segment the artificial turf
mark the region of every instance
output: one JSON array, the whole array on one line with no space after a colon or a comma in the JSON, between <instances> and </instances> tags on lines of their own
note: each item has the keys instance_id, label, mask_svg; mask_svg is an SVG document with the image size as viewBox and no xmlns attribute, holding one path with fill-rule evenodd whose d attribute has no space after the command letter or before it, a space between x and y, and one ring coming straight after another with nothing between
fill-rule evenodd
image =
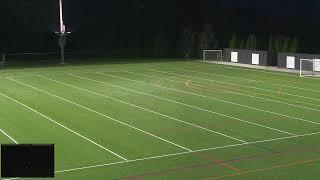
<instances>
[{"instance_id":1,"label":"artificial turf","mask_svg":"<svg viewBox=\"0 0 320 180\"><path fill-rule=\"evenodd\" d=\"M62 179L318 179L320 172L320 146L319 142L320 132L320 84L318 79L302 78L295 74L291 74L205 63L197 61L155 61L110 63L92 65L71 65L60 67L16 68L0 72L0 129L7 134L0 133L0 143L4 144L17 142L26 144L33 143L55 144L55 179Z\"/></svg>"}]
</instances>

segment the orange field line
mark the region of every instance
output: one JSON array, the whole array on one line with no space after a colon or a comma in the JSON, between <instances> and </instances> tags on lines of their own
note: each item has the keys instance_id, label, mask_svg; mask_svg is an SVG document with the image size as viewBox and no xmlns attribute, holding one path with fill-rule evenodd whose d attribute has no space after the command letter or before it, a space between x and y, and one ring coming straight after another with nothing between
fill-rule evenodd
<instances>
[{"instance_id":1,"label":"orange field line","mask_svg":"<svg viewBox=\"0 0 320 180\"><path fill-rule=\"evenodd\" d=\"M247 171L235 174L231 174L217 177L207 177L206 180L216 179L220 179L228 177L233 177L242 175L247 174L255 173L256 172L260 172L269 171L275 169L283 168L295 165L299 165L306 164L314 162L320 161L320 158L316 158L318 159L304 160L306 161L300 161L293 163L285 164L274 166L268 168L264 168L260 169L252 170Z\"/></svg>"},{"instance_id":2,"label":"orange field line","mask_svg":"<svg viewBox=\"0 0 320 180\"><path fill-rule=\"evenodd\" d=\"M120 179L136 179L143 178L147 176L155 176L177 172L184 170L188 170L192 169L208 167L216 166L222 163L231 163L240 162L257 159L270 157L281 156L291 153L295 153L299 152L302 153L318 151L320 147L320 146L313 146L311 147L302 147L290 149L286 150L287 151L269 153L257 154L249 156L240 157L233 159L226 160L215 163L203 163L195 164L187 166L174 168L169 169L165 169L157 172L146 172L148 173L133 176L123 177ZM231 175L236 175L234 174L233 174Z\"/></svg>"},{"instance_id":3,"label":"orange field line","mask_svg":"<svg viewBox=\"0 0 320 180\"><path fill-rule=\"evenodd\" d=\"M198 155L196 154L193 155L203 158L204 158L216 164L219 164L227 168L228 169L242 173L243 171L240 169L228 164L229 163L223 162L220 160L218 160L207 154L203 153L199 153Z\"/></svg>"}]
</instances>

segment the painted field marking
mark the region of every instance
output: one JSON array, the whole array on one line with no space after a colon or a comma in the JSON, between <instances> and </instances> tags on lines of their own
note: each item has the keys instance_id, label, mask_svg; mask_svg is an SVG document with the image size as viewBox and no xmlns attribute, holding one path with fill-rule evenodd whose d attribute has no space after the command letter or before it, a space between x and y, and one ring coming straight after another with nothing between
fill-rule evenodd
<instances>
[{"instance_id":1,"label":"painted field marking","mask_svg":"<svg viewBox=\"0 0 320 180\"><path fill-rule=\"evenodd\" d=\"M228 177L233 177L242 175L247 174L252 174L252 173L268 171L275 169L283 168L296 165L299 165L312 163L320 161L320 158L315 158L317 159L312 159L308 160L300 161L292 163L278 165L267 168L263 168L259 169L250 170L242 172L240 172L233 174L229 174L221 176L215 177L209 177L205 178L205 180L220 179L222 179Z\"/></svg>"},{"instance_id":2,"label":"painted field marking","mask_svg":"<svg viewBox=\"0 0 320 180\"><path fill-rule=\"evenodd\" d=\"M29 75L24 75L10 76L6 76L0 77L0 79L15 78L31 77L36 77L40 75L36 74L31 74ZM56 73L58 74L46 74L49 75L53 75L58 76L63 75L65 74L60 74Z\"/></svg>"},{"instance_id":3,"label":"painted field marking","mask_svg":"<svg viewBox=\"0 0 320 180\"><path fill-rule=\"evenodd\" d=\"M262 93L252 92L251 91L238 89L238 91L243 92L242 94L244 95L248 95L249 93L253 95L257 95L269 97L292 102L300 104L304 104L313 106L318 107L320 107L320 104L316 104L305 102L295 100L286 98L279 96L274 96ZM284 101L279 101L273 100L273 101L281 103L284 103L288 105L292 105L295 106L312 110L318 111L319 109L312 108L300 105L288 103L282 102ZM220 90L226 90L226 88L222 88L225 86L221 85L216 85L216 84L213 86L217 87L221 87L222 89ZM256 96L252 96L256 98L261 98L267 100L271 100L273 99L264 98ZM237 92L230 91L230 93L235 93ZM169 77L167 78L172 79L174 79L175 78ZM198 86L200 86L197 84L192 84Z\"/></svg>"},{"instance_id":4,"label":"painted field marking","mask_svg":"<svg viewBox=\"0 0 320 180\"><path fill-rule=\"evenodd\" d=\"M68 74L63 73L59 74L43 74L29 75L13 76L8 76L0 77L0 79L15 78L32 77L38 77L39 75L46 76L52 76L50 75L57 76L61 76L70 75ZM290 99L282 98L281 99L289 100L287 101L292 101L298 103L305 104L313 106L320 106L320 105L311 103L303 102ZM76 73L79 74L94 73L97 71L93 71L94 70L85 72L80 73ZM110 72L126 72L124 71L107 71ZM271 95L262 94L261 95L265 96L269 96ZM159 83L158 81L157 83ZM243 91L242 89L241 91ZM272 95L271 97L273 97Z\"/></svg>"},{"instance_id":5,"label":"painted field marking","mask_svg":"<svg viewBox=\"0 0 320 180\"><path fill-rule=\"evenodd\" d=\"M141 109L145 111L151 112L151 113L159 115L163 117L177 121L191 126L194 127L220 135L228 138L242 142L246 142L246 141L230 136L204 127L188 122L172 117L155 111L139 106L122 100L115 98L99 93L86 89L76 86L63 82L53 79L49 78L47 79L60 84L61 84L83 91L96 95L100 96L116 101L132 106L136 108ZM75 77L82 79L84 79L88 81L96 82L97 81L93 80L79 76L71 74L69 75Z\"/></svg>"},{"instance_id":6,"label":"painted field marking","mask_svg":"<svg viewBox=\"0 0 320 180\"><path fill-rule=\"evenodd\" d=\"M57 125L78 136L87 141L95 145L120 158L120 159L127 160L127 159L108 149L101 145L86 137L69 128L58 122L47 116L32 108L15 99L8 96L0 92L0 96L1 95L11 100L16 103L33 112L41 116Z\"/></svg>"},{"instance_id":7,"label":"painted field marking","mask_svg":"<svg viewBox=\"0 0 320 180\"><path fill-rule=\"evenodd\" d=\"M254 96L247 94L240 93L227 90L219 88L219 90L220 90L227 93L240 95L250 97L267 101L274 102L281 104L290 105L288 106L293 106L310 110L316 111L320 111L319 109L316 109L299 105L293 104L288 103L274 100L260 97ZM167 78L161 77L160 77L152 75L147 75L139 73L132 72L130 71L123 71L125 72L135 74L142 76L150 77L155 78L161 79L174 82L182 83L186 84L186 82L178 81L171 77L165 77ZM187 86L191 87L192 85L206 88L208 88L203 86L195 84L192 84L188 82L187 85ZM187 80L190 81L191 83L191 80ZM206 89L209 90L211 89Z\"/></svg>"},{"instance_id":8,"label":"painted field marking","mask_svg":"<svg viewBox=\"0 0 320 180\"><path fill-rule=\"evenodd\" d=\"M279 97L280 96L283 90L283 89L285 86L286 85L290 82L286 81L285 83L281 85L280 83L277 93Z\"/></svg>"},{"instance_id":9,"label":"painted field marking","mask_svg":"<svg viewBox=\"0 0 320 180\"><path fill-rule=\"evenodd\" d=\"M280 75L288 76L293 77L299 77L298 75L292 74L287 73L275 72L271 70L261 69L255 69L248 67L235 66L223 64L219 64L209 63L212 64L214 67L218 68L222 68L235 69L249 71L253 71L255 72L266 73ZM199 62L204 63L201 61L196 61ZM206 61L205 63L207 63Z\"/></svg>"},{"instance_id":10,"label":"painted field marking","mask_svg":"<svg viewBox=\"0 0 320 180\"><path fill-rule=\"evenodd\" d=\"M243 122L268 129L291 135L295 135L295 134L281 130L266 126L249 121L244 120L231 116L216 112L198 107L180 102L172 100L158 96L142 92L133 90L128 88L120 87L122 86L112 85L111 84L101 81L96 81L107 85L108 85L116 87L141 94L142 94L160 99L170 102L193 108L196 109L210 113L221 116L236 120L242 122ZM152 84L147 83L130 79L125 78L118 76L116 76L99 72L96 73L102 75L103 75L125 80L130 81L141 83L149 85L153 85ZM154 85L155 86L161 87L163 86Z\"/></svg>"},{"instance_id":11,"label":"painted field marking","mask_svg":"<svg viewBox=\"0 0 320 180\"><path fill-rule=\"evenodd\" d=\"M252 71L266 73L280 75L295 77L299 78L300 79L308 79L319 80L318 78L306 77L300 77L298 74L298 71L297 73L283 72L275 72L274 70L270 69L259 69L248 67L239 66L239 64L235 65L225 64L215 63L203 61L198 60L197 62L204 63L208 63L212 64L215 68L224 68L235 69L248 71ZM305 84L307 83L298 82L301 84ZM196 66L200 68L204 67L202 66ZM295 75L296 73L297 75Z\"/></svg>"},{"instance_id":12,"label":"painted field marking","mask_svg":"<svg viewBox=\"0 0 320 180\"><path fill-rule=\"evenodd\" d=\"M187 81L183 83L188 87L192 89L203 90L210 90L205 86L203 86L199 85L199 86L192 84L192 81L190 80ZM184 82L180 82L178 83L182 83Z\"/></svg>"},{"instance_id":13,"label":"painted field marking","mask_svg":"<svg viewBox=\"0 0 320 180\"><path fill-rule=\"evenodd\" d=\"M246 78L242 78L230 76L222 75L213 73L209 73L198 71L182 69L178 68L178 70L190 72L194 72L196 73L209 75L225 77L228 78L237 79L256 82L262 83L266 83L264 81L258 80L254 80ZM316 92L320 92L320 90L311 89L307 88L305 88L289 85L289 84L293 82L288 81L288 84L281 84L272 82L268 82L268 83L281 86L297 89L309 91Z\"/></svg>"},{"instance_id":14,"label":"painted field marking","mask_svg":"<svg viewBox=\"0 0 320 180\"><path fill-rule=\"evenodd\" d=\"M248 81L260 83L263 83L263 81L250 79L237 77L224 75L212 73L208 73L204 72L196 71L183 68L176 68L176 70L184 71L188 72L192 72L196 73L209 75L221 77L227 77L225 78L235 79Z\"/></svg>"},{"instance_id":15,"label":"painted field marking","mask_svg":"<svg viewBox=\"0 0 320 180\"><path fill-rule=\"evenodd\" d=\"M1 129L0 128L0 132L1 132L12 141L16 144L19 144L16 140L9 135L4 131Z\"/></svg>"},{"instance_id":16,"label":"painted field marking","mask_svg":"<svg viewBox=\"0 0 320 180\"><path fill-rule=\"evenodd\" d=\"M320 122L316 122L309 120L304 119L283 114L270 111L257 108L233 102L220 99L203 95L190 92L176 89L163 86L150 84L151 83L146 83L153 86L157 86L162 88L171 90L179 92L193 95L213 100L222 102L239 106L244 107L250 109L251 109L268 113L280 116L289 118L294 119L301 121L308 122L308 123L320 125ZM176 73L171 73L174 74ZM171 74L170 72L169 74Z\"/></svg>"},{"instance_id":17,"label":"painted field marking","mask_svg":"<svg viewBox=\"0 0 320 180\"><path fill-rule=\"evenodd\" d=\"M160 140L164 141L168 143L183 149L185 150L192 151L191 149L187 148L170 141L155 135L150 133L143 130L130 125L116 119L99 112L84 106L69 100L56 95L43 90L27 84L13 79L9 79L8 77L8 79L17 83L23 85L41 92L59 99L69 103L77 106L104 117L121 124L148 135ZM51 79L42 76L38 76L45 79Z\"/></svg>"},{"instance_id":18,"label":"painted field marking","mask_svg":"<svg viewBox=\"0 0 320 180\"><path fill-rule=\"evenodd\" d=\"M122 161L111 163L102 164L89 166L76 168L63 170L56 171L55 173L59 173L70 172L75 171L88 169L102 167L114 165L119 164L123 164L127 163L143 161L147 160L158 159L166 157L170 157L175 156L182 155L199 152L203 152L212 150L223 149L234 147L242 146L247 145L257 144L266 142L270 142L288 139L293 139L303 137L311 136L320 134L320 132L314 132L316 133L311 133L307 134L290 136L286 137L272 139L257 141L245 143L231 145L225 146L216 147L210 148L205 149L195 150L191 152L184 152L171 154L156 156L144 158L136 159L134 160Z\"/></svg>"},{"instance_id":19,"label":"painted field marking","mask_svg":"<svg viewBox=\"0 0 320 180\"><path fill-rule=\"evenodd\" d=\"M225 84L229 84L242 87L246 87L247 88L260 90L275 93L277 93L277 91L271 90L255 87L239 84L235 83L227 82L216 80L199 77L180 74L164 71L162 71L150 69L148 70L161 73L170 74L186 77L190 78L194 78L209 81L216 82ZM309 97L293 94L282 92L280 93L282 94L297 97L307 99L318 101L320 101L320 99L316 98Z\"/></svg>"},{"instance_id":20,"label":"painted field marking","mask_svg":"<svg viewBox=\"0 0 320 180\"><path fill-rule=\"evenodd\" d=\"M23 75L7 76L0 76L0 79L17 78L32 77L47 76L64 76L69 74L65 73L50 73L52 74L48 73L50 74L37 74ZM91 73L95 73L96 71L97 70L92 70L88 71L84 70L83 72L81 69L81 75L82 74ZM116 72L123 72L121 71L106 71L109 72L113 73ZM76 71L80 71L80 70L76 70ZM77 73L79 72L75 72L73 73Z\"/></svg>"},{"instance_id":21,"label":"painted field marking","mask_svg":"<svg viewBox=\"0 0 320 180\"><path fill-rule=\"evenodd\" d=\"M308 153L319 152L319 148L315 148L314 146L310 148L300 148L288 149L285 151L280 151L269 153L263 153L255 154L247 156L240 156L216 162L211 162L197 163L184 166L170 168L157 171L153 171L144 173L143 174L124 177L122 178L127 179L139 179L144 178L148 176L153 176L153 177L161 175L175 173L183 171L186 171L194 169L200 169L212 167L216 166L221 165L224 163L230 164L234 163L238 163L247 162L254 160L260 160L265 158L282 157L289 154L294 153ZM199 154L193 154L196 158ZM200 156L203 153L199 153Z\"/></svg>"},{"instance_id":22,"label":"painted field marking","mask_svg":"<svg viewBox=\"0 0 320 180\"><path fill-rule=\"evenodd\" d=\"M212 163L219 165L221 165L221 167L225 167L227 169L238 172L243 172L243 170L233 165L228 164L230 163L224 162L221 160L215 158L211 155L204 152L200 152L202 153L194 154L192 154L196 157L200 157L198 158L204 159Z\"/></svg>"}]
</instances>

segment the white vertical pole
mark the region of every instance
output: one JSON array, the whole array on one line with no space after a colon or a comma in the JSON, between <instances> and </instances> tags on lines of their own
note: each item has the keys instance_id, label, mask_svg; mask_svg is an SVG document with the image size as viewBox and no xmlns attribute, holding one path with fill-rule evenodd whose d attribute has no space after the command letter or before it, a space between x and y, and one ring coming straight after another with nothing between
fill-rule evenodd
<instances>
[{"instance_id":1,"label":"white vertical pole","mask_svg":"<svg viewBox=\"0 0 320 180\"><path fill-rule=\"evenodd\" d=\"M313 64L313 76L314 78L316 74L315 73L315 59L312 60Z\"/></svg>"},{"instance_id":2,"label":"white vertical pole","mask_svg":"<svg viewBox=\"0 0 320 180\"><path fill-rule=\"evenodd\" d=\"M63 5L62 0L59 0L59 7L60 23L60 31L59 38L60 52L61 60L61 64L65 64L65 60L64 51L66 38L65 35L65 26L63 20Z\"/></svg>"},{"instance_id":3,"label":"white vertical pole","mask_svg":"<svg viewBox=\"0 0 320 180\"><path fill-rule=\"evenodd\" d=\"M64 33L65 32L64 28L63 17L63 7L62 0L59 0L60 15L60 33Z\"/></svg>"},{"instance_id":4,"label":"white vertical pole","mask_svg":"<svg viewBox=\"0 0 320 180\"><path fill-rule=\"evenodd\" d=\"M300 59L300 77L302 77L302 61L304 60Z\"/></svg>"},{"instance_id":5,"label":"white vertical pole","mask_svg":"<svg viewBox=\"0 0 320 180\"><path fill-rule=\"evenodd\" d=\"M205 61L205 50L203 50L203 61Z\"/></svg>"}]
</instances>

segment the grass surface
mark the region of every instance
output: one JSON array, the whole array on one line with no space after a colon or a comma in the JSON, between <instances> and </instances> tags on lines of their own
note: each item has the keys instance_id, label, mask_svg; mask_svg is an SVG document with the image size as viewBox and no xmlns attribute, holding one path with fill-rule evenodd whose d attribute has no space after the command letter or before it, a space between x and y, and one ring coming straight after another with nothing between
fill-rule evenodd
<instances>
[{"instance_id":1,"label":"grass surface","mask_svg":"<svg viewBox=\"0 0 320 180\"><path fill-rule=\"evenodd\" d=\"M193 61L175 61L171 62L112 63L106 64L41 68L9 69L0 73L0 143L55 143L55 158L56 179L283 179L318 179L320 172L320 140L320 83L319 79L301 78L294 74L289 74L204 63Z\"/></svg>"}]
</instances>

